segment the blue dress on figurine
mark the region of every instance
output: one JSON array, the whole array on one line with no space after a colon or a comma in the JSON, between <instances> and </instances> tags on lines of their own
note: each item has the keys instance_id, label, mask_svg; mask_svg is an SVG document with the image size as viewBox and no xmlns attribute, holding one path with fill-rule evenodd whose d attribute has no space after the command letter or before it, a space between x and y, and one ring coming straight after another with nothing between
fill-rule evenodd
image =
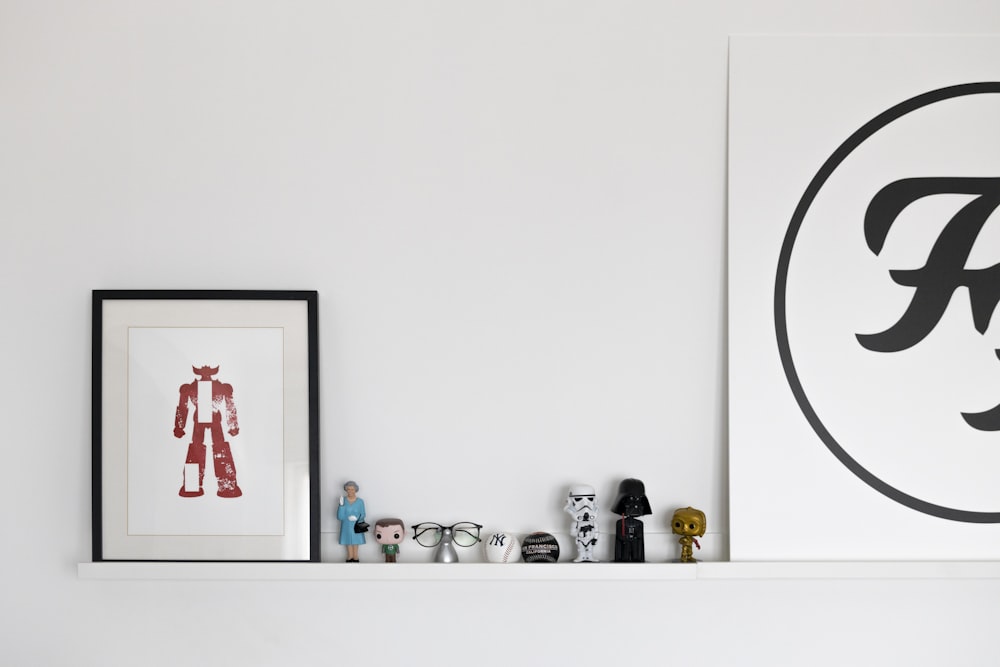
<instances>
[{"instance_id":1,"label":"blue dress on figurine","mask_svg":"<svg viewBox=\"0 0 1000 667\"><path fill-rule=\"evenodd\" d=\"M341 521L341 525L339 543L342 545L358 545L365 544L365 537L364 533L355 533L354 528L357 521L364 521L365 517L365 507L364 502L359 496L352 502L345 499L344 504L338 507L337 518ZM352 516L357 518L353 520L349 519Z\"/></svg>"}]
</instances>

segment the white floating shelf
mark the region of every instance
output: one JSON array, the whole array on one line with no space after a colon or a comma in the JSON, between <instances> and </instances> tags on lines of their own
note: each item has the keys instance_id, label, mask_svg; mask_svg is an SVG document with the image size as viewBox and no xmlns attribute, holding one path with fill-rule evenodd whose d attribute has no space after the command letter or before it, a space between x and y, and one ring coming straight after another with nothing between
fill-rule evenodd
<instances>
[{"instance_id":1,"label":"white floating shelf","mask_svg":"<svg viewBox=\"0 0 1000 667\"><path fill-rule=\"evenodd\" d=\"M650 580L695 579L697 566L680 564L566 563L549 564L435 563L367 563L356 564L334 563L223 563L102 562L78 564L78 571L80 579L207 580L291 580L371 581L540 580Z\"/></svg>"},{"instance_id":2,"label":"white floating shelf","mask_svg":"<svg viewBox=\"0 0 1000 667\"><path fill-rule=\"evenodd\" d=\"M710 562L698 563L697 579L987 579L1000 578L1000 561L846 561L812 562L790 561L786 562Z\"/></svg>"},{"instance_id":3,"label":"white floating shelf","mask_svg":"<svg viewBox=\"0 0 1000 667\"><path fill-rule=\"evenodd\" d=\"M933 562L881 561L877 562L700 562L696 564L664 563L509 564L471 563L440 564L432 563L360 563L279 563L121 562L79 563L78 578L90 580L164 580L401 581L489 581L493 580L582 581L644 581L744 579L1000 579L1000 562L962 561Z\"/></svg>"}]
</instances>

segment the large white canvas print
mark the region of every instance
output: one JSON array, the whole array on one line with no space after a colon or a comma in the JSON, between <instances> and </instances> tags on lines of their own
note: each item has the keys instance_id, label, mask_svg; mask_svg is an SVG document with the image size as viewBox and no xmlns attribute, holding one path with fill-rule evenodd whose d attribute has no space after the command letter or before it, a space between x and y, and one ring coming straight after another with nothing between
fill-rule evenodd
<instances>
[{"instance_id":1,"label":"large white canvas print","mask_svg":"<svg viewBox=\"0 0 1000 667\"><path fill-rule=\"evenodd\" d=\"M736 560L912 559L995 559L1000 553L1000 378L1000 158L1000 41L997 37L752 36L732 38L730 60L730 457L731 559Z\"/></svg>"}]
</instances>

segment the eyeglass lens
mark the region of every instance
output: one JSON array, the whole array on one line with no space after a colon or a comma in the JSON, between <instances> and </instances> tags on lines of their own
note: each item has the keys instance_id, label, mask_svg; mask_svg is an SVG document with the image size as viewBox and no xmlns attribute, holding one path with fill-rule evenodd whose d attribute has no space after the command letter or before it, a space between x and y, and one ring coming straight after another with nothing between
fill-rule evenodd
<instances>
[{"instance_id":1,"label":"eyeglass lens","mask_svg":"<svg viewBox=\"0 0 1000 667\"><path fill-rule=\"evenodd\" d=\"M421 545L427 547L433 547L438 545L441 540L443 531L441 525L430 523L422 523L414 527L414 539Z\"/></svg>"},{"instance_id":2,"label":"eyeglass lens","mask_svg":"<svg viewBox=\"0 0 1000 667\"><path fill-rule=\"evenodd\" d=\"M454 542L460 546L467 547L472 546L479 541L480 527L476 524L465 522L453 525Z\"/></svg>"}]
</instances>

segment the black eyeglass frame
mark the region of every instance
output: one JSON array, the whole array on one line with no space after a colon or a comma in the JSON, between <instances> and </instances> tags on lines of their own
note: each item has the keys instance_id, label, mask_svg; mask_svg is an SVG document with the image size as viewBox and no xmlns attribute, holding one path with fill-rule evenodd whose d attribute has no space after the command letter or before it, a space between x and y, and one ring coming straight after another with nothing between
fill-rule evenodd
<instances>
[{"instance_id":1,"label":"black eyeglass frame","mask_svg":"<svg viewBox=\"0 0 1000 667\"><path fill-rule=\"evenodd\" d=\"M451 531L453 543L463 547L469 547L481 542L480 534L483 526L473 522L461 521L449 526L445 526L435 522L424 522L411 526L412 538L422 546L430 548L436 547L441 543L446 531ZM437 530L435 537L429 545L419 538L431 530ZM460 532L473 538L473 542L465 544L455 537Z\"/></svg>"}]
</instances>

